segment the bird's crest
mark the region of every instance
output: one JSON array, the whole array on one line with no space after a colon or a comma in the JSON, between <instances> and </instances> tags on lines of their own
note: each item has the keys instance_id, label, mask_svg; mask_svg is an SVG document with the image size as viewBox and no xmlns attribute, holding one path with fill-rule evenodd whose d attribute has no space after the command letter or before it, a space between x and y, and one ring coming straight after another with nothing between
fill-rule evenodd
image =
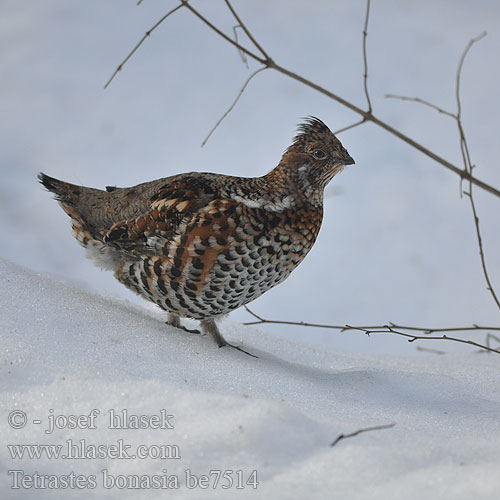
<instances>
[{"instance_id":1,"label":"bird's crest","mask_svg":"<svg viewBox=\"0 0 500 500\"><path fill-rule=\"evenodd\" d=\"M335 137L325 123L319 119L313 116L304 118L304 122L298 125L298 134L294 137L292 145L296 146L302 144L307 141L321 141L325 139L325 137L331 136Z\"/></svg>"}]
</instances>

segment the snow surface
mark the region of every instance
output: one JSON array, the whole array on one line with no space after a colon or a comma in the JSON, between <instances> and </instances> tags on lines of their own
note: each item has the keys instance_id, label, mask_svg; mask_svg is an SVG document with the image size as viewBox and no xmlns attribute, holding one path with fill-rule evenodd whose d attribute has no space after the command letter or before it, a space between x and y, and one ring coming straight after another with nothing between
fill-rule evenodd
<instances>
[{"instance_id":1,"label":"snow surface","mask_svg":"<svg viewBox=\"0 0 500 500\"><path fill-rule=\"evenodd\" d=\"M186 333L164 324L165 315L121 300L85 291L0 259L0 327L2 343L0 366L1 441L0 460L2 470L23 470L27 474L96 474L96 490L11 490L12 477L2 472L1 499L89 498L146 499L152 498L401 499L497 499L500 488L500 375L497 356L476 353L415 357L346 354L223 321L222 332L231 340L259 356L258 360L231 349L219 349L209 338ZM181 459L12 459L5 444L63 444L69 439L95 444L116 444L119 438L131 445L179 445ZM189 489L183 484L186 469L199 476L212 470L243 470L246 475L257 469L258 489ZM112 475L159 475L163 469L179 477L179 488L164 491L103 488L101 472L104 468ZM107 411L112 409L137 414L158 415L161 409L172 415L173 429L107 429ZM95 429L58 429L47 435L48 415L86 415L93 409L100 409ZM15 430L7 425L7 416L14 410L27 412L27 427ZM362 428L395 423L394 427L348 437L329 447L336 437Z\"/></svg>"}]
</instances>

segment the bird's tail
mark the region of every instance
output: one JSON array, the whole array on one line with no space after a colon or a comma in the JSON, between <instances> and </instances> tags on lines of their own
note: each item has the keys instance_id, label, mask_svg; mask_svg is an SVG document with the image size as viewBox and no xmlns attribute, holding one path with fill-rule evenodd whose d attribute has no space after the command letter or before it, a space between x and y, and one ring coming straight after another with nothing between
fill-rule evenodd
<instances>
[{"instance_id":1,"label":"bird's tail","mask_svg":"<svg viewBox=\"0 0 500 500\"><path fill-rule=\"evenodd\" d=\"M67 204L71 206L76 206L82 190L77 186L57 179L49 176L41 172L38 176L40 183L48 190L55 194L55 199L62 204Z\"/></svg>"},{"instance_id":2,"label":"bird's tail","mask_svg":"<svg viewBox=\"0 0 500 500\"><path fill-rule=\"evenodd\" d=\"M89 225L82 215L79 207L83 191L88 188L71 184L49 176L41 172L38 176L39 181L44 187L55 195L55 198L59 203L63 209L71 218L74 226L75 222L83 229L90 229Z\"/></svg>"},{"instance_id":3,"label":"bird's tail","mask_svg":"<svg viewBox=\"0 0 500 500\"><path fill-rule=\"evenodd\" d=\"M93 191L92 189L62 181L42 173L38 175L39 182L48 190L54 194L56 199L66 213L70 216L75 237L83 246L87 246L88 240L101 240L99 232L87 218L82 214L81 205L86 195L86 191Z\"/></svg>"},{"instance_id":4,"label":"bird's tail","mask_svg":"<svg viewBox=\"0 0 500 500\"><path fill-rule=\"evenodd\" d=\"M94 260L99 267L106 269L114 269L121 256L119 252L114 248L105 244L103 240L104 231L92 216L92 209L102 201L101 197L104 192L97 189L76 185L59 180L40 172L38 179L45 188L54 194L56 199L64 210L70 217L74 236L81 245L86 248L88 257Z\"/></svg>"}]
</instances>

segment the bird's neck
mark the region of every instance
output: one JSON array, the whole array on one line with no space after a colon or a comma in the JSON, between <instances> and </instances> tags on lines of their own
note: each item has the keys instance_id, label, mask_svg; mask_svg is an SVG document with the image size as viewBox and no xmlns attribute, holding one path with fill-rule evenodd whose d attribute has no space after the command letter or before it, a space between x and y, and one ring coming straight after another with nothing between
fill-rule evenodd
<instances>
[{"instance_id":1,"label":"bird's neck","mask_svg":"<svg viewBox=\"0 0 500 500\"><path fill-rule=\"evenodd\" d=\"M280 164L267 174L260 178L265 184L267 189L274 197L279 198L292 197L297 204L301 205L305 204L314 206L319 208L323 206L323 188L318 188L309 183L306 175L298 168L291 168L282 161Z\"/></svg>"}]
</instances>

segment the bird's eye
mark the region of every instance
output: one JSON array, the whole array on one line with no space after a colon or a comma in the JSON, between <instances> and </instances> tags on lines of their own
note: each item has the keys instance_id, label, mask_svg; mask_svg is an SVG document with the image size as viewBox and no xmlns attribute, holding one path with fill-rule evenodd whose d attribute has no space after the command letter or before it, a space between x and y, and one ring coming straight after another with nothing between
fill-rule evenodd
<instances>
[{"instance_id":1,"label":"bird's eye","mask_svg":"<svg viewBox=\"0 0 500 500\"><path fill-rule=\"evenodd\" d=\"M318 150L320 149L313 151L313 156L317 159L324 159L326 156L325 152L322 150Z\"/></svg>"}]
</instances>

